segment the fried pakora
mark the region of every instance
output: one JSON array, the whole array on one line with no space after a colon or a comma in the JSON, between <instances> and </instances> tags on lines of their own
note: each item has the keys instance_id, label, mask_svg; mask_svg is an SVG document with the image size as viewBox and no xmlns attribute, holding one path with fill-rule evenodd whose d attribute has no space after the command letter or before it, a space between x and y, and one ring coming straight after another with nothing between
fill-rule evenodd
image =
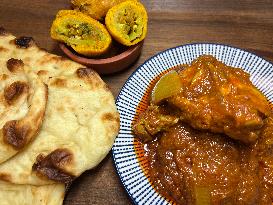
<instances>
[{"instance_id":1,"label":"fried pakora","mask_svg":"<svg viewBox=\"0 0 273 205\"><path fill-rule=\"evenodd\" d=\"M115 6L110 9L107 14L105 19L105 23L108 30L114 39L120 43L127 46L131 46L136 44L141 41L146 37L147 31L148 16L145 7L141 3L137 2L130 1L126 1Z\"/></svg>"},{"instance_id":2,"label":"fried pakora","mask_svg":"<svg viewBox=\"0 0 273 205\"><path fill-rule=\"evenodd\" d=\"M97 20L98 20L102 21L106 15L109 9L118 4L128 0L71 0L72 6L73 4L74 9L78 10L84 13ZM131 1L138 1L136 0L129 0Z\"/></svg>"},{"instance_id":3,"label":"fried pakora","mask_svg":"<svg viewBox=\"0 0 273 205\"><path fill-rule=\"evenodd\" d=\"M67 45L72 47L76 52L88 56L97 56L106 53L110 47L112 39L105 26L96 20L78 11L72 10L62 10L58 12L55 20L53 22L51 29L51 37L55 40L66 43Z\"/></svg>"}]
</instances>

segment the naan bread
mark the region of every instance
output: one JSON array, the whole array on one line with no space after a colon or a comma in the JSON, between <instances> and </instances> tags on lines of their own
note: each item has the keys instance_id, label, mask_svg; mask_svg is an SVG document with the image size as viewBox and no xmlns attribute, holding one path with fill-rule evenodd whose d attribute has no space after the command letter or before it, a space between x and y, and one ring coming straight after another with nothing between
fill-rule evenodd
<instances>
[{"instance_id":1,"label":"naan bread","mask_svg":"<svg viewBox=\"0 0 273 205\"><path fill-rule=\"evenodd\" d=\"M29 70L28 66L25 66L22 60L11 58L4 61L2 57L0 60L0 163L4 162L26 146L37 134L42 123L45 111L47 99L47 87L35 73Z\"/></svg>"},{"instance_id":2,"label":"naan bread","mask_svg":"<svg viewBox=\"0 0 273 205\"><path fill-rule=\"evenodd\" d=\"M113 96L107 86L101 79L97 73L90 69L68 60L48 53L40 49L34 44L33 40L25 37L16 39L9 34L4 33L0 39L0 46L12 54L8 58L14 57L21 60L31 68L31 70L37 73L48 87L48 101L44 121L38 136L25 150L19 153L11 159L0 165L0 179L19 184L24 184L43 185L58 182L69 183L76 177L86 170L95 167L107 154L112 146L119 129L119 115L115 105Z\"/></svg>"},{"instance_id":3,"label":"naan bread","mask_svg":"<svg viewBox=\"0 0 273 205\"><path fill-rule=\"evenodd\" d=\"M57 184L40 186L24 185L18 185L5 182L0 182L0 204L3 205L61 205L63 202L64 197L65 193L65 188L63 184Z\"/></svg>"}]
</instances>

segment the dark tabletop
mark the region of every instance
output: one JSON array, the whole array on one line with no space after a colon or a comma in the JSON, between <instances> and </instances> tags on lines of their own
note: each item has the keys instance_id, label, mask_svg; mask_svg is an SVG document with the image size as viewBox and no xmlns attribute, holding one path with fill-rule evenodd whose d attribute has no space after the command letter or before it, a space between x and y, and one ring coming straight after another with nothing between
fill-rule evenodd
<instances>
[{"instance_id":1,"label":"dark tabletop","mask_svg":"<svg viewBox=\"0 0 273 205\"><path fill-rule=\"evenodd\" d=\"M226 44L249 50L273 62L273 0L181 0L142 0L148 10L149 20L148 34L143 49L141 56L135 64L123 72L113 75L101 77L110 85L115 97L124 83L131 73L148 58L160 51L179 45L195 42L210 42ZM4 26L7 30L18 36L32 36L40 47L42 47L55 54L63 55L56 43L50 38L49 31L52 21L58 10L70 8L70 0L1 0L0 5L0 26ZM86 172L74 182L67 194L64 205L85 205L89 204L98 205L130 204L130 200L122 186L115 171L110 153L106 158L96 169Z\"/></svg>"}]
</instances>

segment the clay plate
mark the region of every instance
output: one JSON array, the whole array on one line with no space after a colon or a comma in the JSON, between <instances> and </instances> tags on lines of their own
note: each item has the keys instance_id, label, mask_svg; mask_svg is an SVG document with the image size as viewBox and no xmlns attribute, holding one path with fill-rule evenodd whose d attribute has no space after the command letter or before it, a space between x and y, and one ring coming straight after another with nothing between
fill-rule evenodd
<instances>
[{"instance_id":1,"label":"clay plate","mask_svg":"<svg viewBox=\"0 0 273 205\"><path fill-rule=\"evenodd\" d=\"M108 53L98 58L89 58L84 56L77 53L71 48L65 44L61 43L59 45L63 52L72 60L91 68L95 70L100 74L109 74L117 72L129 67L139 56L141 52L143 44L143 41L133 46L127 47L121 45L114 42L112 47Z\"/></svg>"}]
</instances>

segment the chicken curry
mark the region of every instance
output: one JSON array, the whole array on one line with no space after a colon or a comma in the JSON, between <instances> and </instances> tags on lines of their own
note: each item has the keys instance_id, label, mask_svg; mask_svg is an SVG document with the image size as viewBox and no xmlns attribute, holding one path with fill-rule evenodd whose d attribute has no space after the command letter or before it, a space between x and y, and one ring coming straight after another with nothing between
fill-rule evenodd
<instances>
[{"instance_id":1,"label":"chicken curry","mask_svg":"<svg viewBox=\"0 0 273 205\"><path fill-rule=\"evenodd\" d=\"M142 144L146 145L145 154L148 164L145 168L153 185L158 192L168 199L179 205L220 205L255 204L267 205L272 204L273 198L273 123L272 112L266 98L251 82L248 74L241 69L228 66L211 56L201 56L189 65L180 66L162 77L153 88L148 108L141 114L133 124L133 132Z\"/></svg>"}]
</instances>

